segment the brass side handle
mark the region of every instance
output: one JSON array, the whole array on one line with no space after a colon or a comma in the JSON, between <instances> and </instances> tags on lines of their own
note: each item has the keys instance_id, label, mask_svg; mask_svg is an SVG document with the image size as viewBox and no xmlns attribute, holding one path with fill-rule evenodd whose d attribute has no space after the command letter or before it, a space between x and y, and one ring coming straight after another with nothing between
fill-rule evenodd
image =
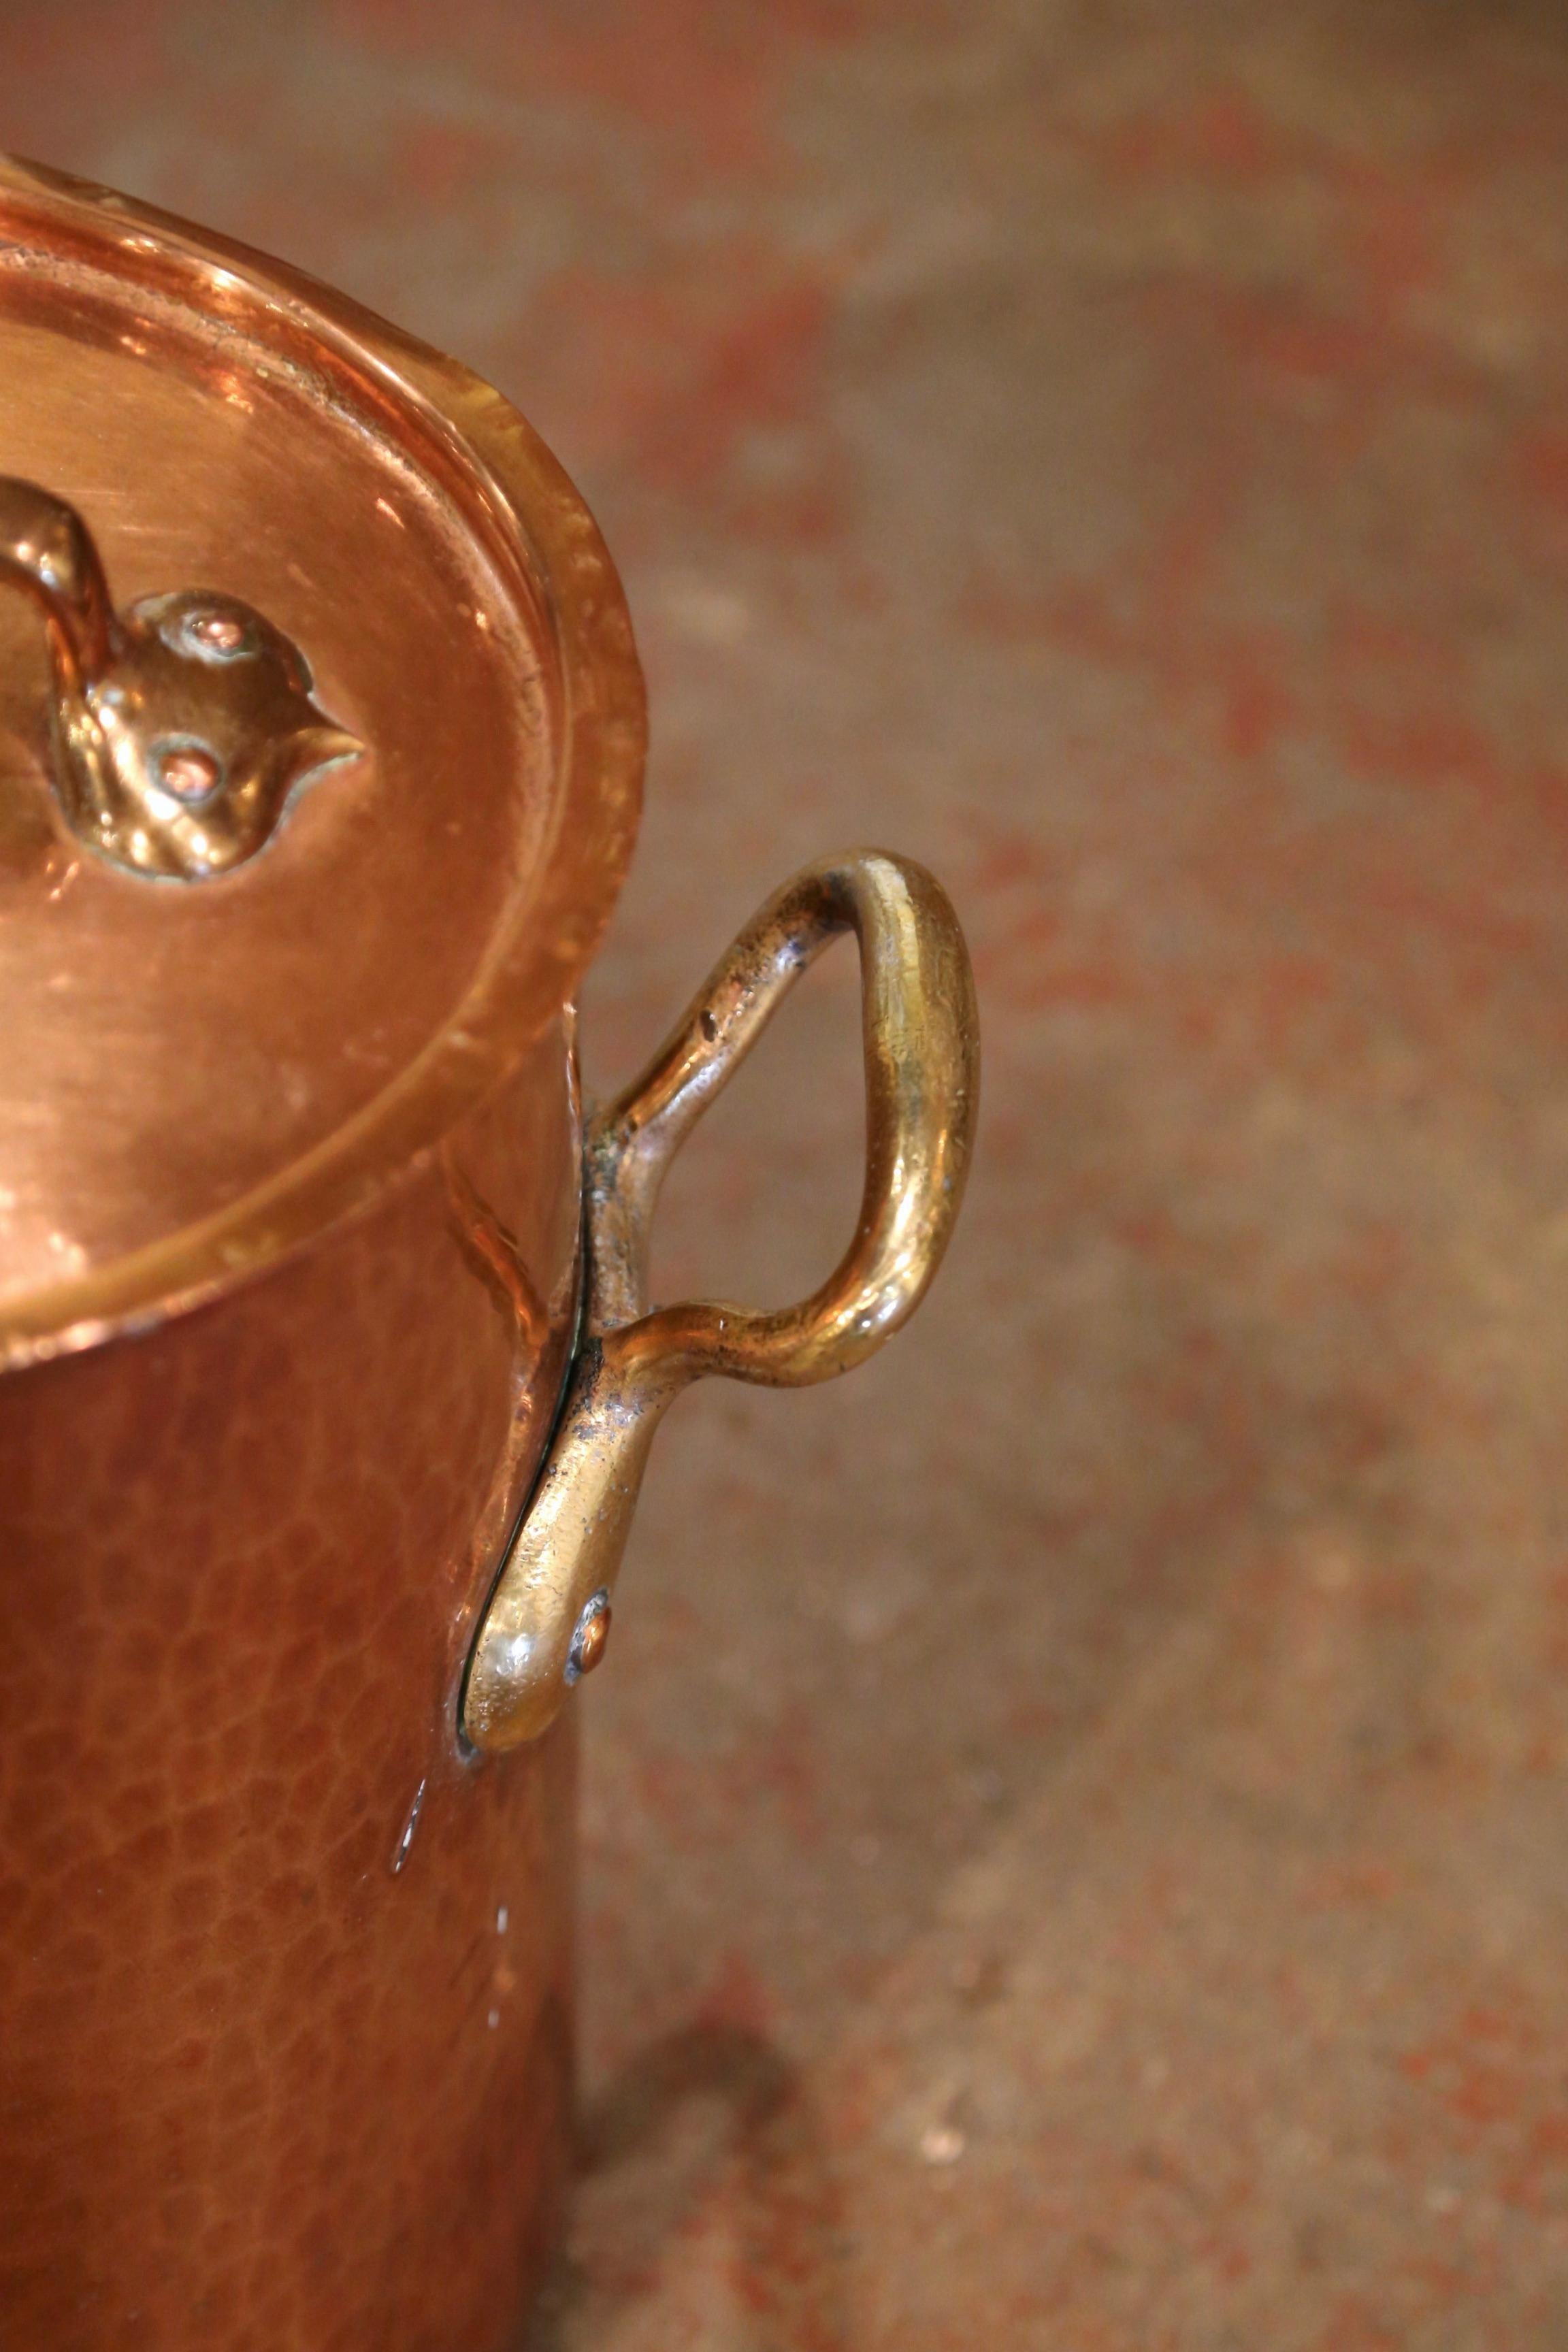
<instances>
[{"instance_id":1,"label":"brass side handle","mask_svg":"<svg viewBox=\"0 0 1568 2352\"><path fill-rule=\"evenodd\" d=\"M220 592L187 589L143 598L117 614L99 551L81 514L57 494L24 479L0 476L0 583L21 590L40 612L52 666L54 781L63 814L76 835L114 864L145 876L194 881L226 873L256 855L272 835L296 787L321 767L355 755L363 747L313 701L311 671L299 647L251 605Z\"/></svg>"},{"instance_id":2,"label":"brass side handle","mask_svg":"<svg viewBox=\"0 0 1568 2352\"><path fill-rule=\"evenodd\" d=\"M462 1730L476 1749L499 1751L540 1735L554 1717L571 1685L598 1659L608 1627L609 1603L653 1436L666 1407L689 1381L710 1372L770 1385L808 1385L860 1363L914 1310L941 1262L963 1192L978 1102L978 1018L968 956L952 908L932 877L912 861L866 849L813 864L783 887L742 932L646 1071L590 1121L585 1144L586 1300L584 1336L553 1439L501 1569L470 1660L462 1703ZM706 1301L649 1308L646 1294L648 1238L659 1186L678 1148L751 1048L795 981L834 937L852 929L860 942L868 1158L857 1234L837 1268L804 1303L771 1313Z\"/></svg>"}]
</instances>

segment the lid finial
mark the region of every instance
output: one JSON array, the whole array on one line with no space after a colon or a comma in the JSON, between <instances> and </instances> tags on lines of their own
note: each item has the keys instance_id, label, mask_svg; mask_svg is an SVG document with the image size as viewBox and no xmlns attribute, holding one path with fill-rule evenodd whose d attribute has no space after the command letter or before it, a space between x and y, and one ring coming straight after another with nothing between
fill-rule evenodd
<instances>
[{"instance_id":1,"label":"lid finial","mask_svg":"<svg viewBox=\"0 0 1568 2352\"><path fill-rule=\"evenodd\" d=\"M295 643L246 603L218 592L190 590L143 598L117 617L97 549L82 518L65 500L28 481L0 477L0 580L20 587L42 609L54 675L56 782L62 810L74 834L112 862L142 875L195 880L226 873L258 854L277 829L295 787L324 766L353 757L364 748L312 700L310 668Z\"/></svg>"}]
</instances>

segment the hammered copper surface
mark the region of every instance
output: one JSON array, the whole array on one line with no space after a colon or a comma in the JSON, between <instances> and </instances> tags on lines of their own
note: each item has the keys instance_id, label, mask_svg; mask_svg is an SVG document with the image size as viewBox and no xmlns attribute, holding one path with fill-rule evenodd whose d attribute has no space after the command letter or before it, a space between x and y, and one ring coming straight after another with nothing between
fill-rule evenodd
<instances>
[{"instance_id":1,"label":"hammered copper surface","mask_svg":"<svg viewBox=\"0 0 1568 2352\"><path fill-rule=\"evenodd\" d=\"M507 2346L558 2210L568 2105L573 1810L572 1728L512 1760L465 1760L456 1747L457 1682L500 1540L549 1428L574 1318L576 1137L559 1024L507 1094L381 1209L321 1249L162 1329L0 1380L5 1634L0 1655L0 2336L16 2352L101 2352L112 2345L228 2352L435 2352ZM471 1244L469 1203L482 1200L547 1318L531 1332Z\"/></svg>"}]
</instances>

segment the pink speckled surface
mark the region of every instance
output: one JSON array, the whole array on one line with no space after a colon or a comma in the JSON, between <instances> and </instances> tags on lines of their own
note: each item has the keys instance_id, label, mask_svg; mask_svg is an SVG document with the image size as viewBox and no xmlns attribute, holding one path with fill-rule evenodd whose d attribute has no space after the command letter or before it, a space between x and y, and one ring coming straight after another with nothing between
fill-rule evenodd
<instances>
[{"instance_id":1,"label":"pink speckled surface","mask_svg":"<svg viewBox=\"0 0 1568 2352\"><path fill-rule=\"evenodd\" d=\"M584 2180L536 2352L968 2352L978 2344L1071 2352L1555 2352L1568 2342L1568 30L1545 0L1178 2L532 0L86 1L71 10L14 0L1 13L0 143L88 173L290 256L476 363L524 405L586 488L624 567L651 677L656 744L641 856L584 1009L591 1076L626 1072L767 887L822 847L884 838L944 877L972 931L986 1024L987 1091L968 1218L929 1308L876 1366L827 1393L694 1395L660 1437L607 1667L585 1698ZM854 1213L859 1118L849 962L815 980L679 1171L665 1222L665 1289L699 1279L781 1297L822 1269Z\"/></svg>"}]
</instances>

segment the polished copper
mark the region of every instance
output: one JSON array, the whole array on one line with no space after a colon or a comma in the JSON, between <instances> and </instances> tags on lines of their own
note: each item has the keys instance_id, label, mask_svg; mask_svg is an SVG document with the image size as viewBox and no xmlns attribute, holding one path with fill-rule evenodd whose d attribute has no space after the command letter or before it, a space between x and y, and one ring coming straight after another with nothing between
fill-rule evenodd
<instances>
[{"instance_id":1,"label":"polished copper","mask_svg":"<svg viewBox=\"0 0 1568 2352\"><path fill-rule=\"evenodd\" d=\"M357 754L363 747L310 699L311 674L301 650L250 606L216 592L184 589L142 599L122 616L114 611L103 566L85 520L68 503L36 484L0 476L0 578L20 588L41 612L53 672L53 755L62 812L76 837L113 862L147 876L195 879L228 872L266 845L295 790L324 767Z\"/></svg>"},{"instance_id":2,"label":"polished copper","mask_svg":"<svg viewBox=\"0 0 1568 2352\"><path fill-rule=\"evenodd\" d=\"M263 855L191 889L154 889L83 849L58 819L50 656L33 606L0 592L0 993L8 1028L0 1065L0 1367L79 1347L225 1289L364 1208L491 1090L571 995L608 915L635 835L644 743L643 693L624 599L598 532L566 478L517 412L467 371L289 269L110 194L0 162L0 467L47 488L87 516L117 596L125 603L196 584L251 606L309 655L318 701L366 751L301 793Z\"/></svg>"},{"instance_id":3,"label":"polished copper","mask_svg":"<svg viewBox=\"0 0 1568 2352\"><path fill-rule=\"evenodd\" d=\"M667 1407L691 1381L710 1372L766 1385L805 1385L836 1376L861 1361L913 1312L938 1268L963 1197L978 1100L978 1026L969 959L952 908L933 877L911 861L864 850L816 863L781 888L737 939L645 1071L591 1121L585 1152L588 1295L585 1339L538 1487L510 1547L477 1643L464 1701L464 1731L476 1748L500 1751L547 1730L572 1683L599 1657L608 1631L608 1608L653 1436ZM770 1313L709 1302L648 1307L646 1273L658 1189L681 1142L744 1057L800 973L837 934L852 928L860 945L868 1155L860 1214L850 1247L829 1278L801 1305Z\"/></svg>"},{"instance_id":4,"label":"polished copper","mask_svg":"<svg viewBox=\"0 0 1568 2352\"><path fill-rule=\"evenodd\" d=\"M573 1725L561 1696L603 1658L625 1526L655 1423L700 1371L794 1382L855 1363L910 1311L938 1262L961 1193L975 1105L974 1000L952 911L921 868L868 851L807 868L743 932L649 1072L595 1122L585 1169L571 998L613 901L635 827L644 736L641 685L620 587L586 509L521 419L466 372L284 268L96 189L0 164L0 2342L10 2351L500 2352L512 2343L559 2215L570 2133ZM870 1145L861 1228L841 1268L796 1310L647 1307L643 1244L663 1166L805 961L844 928L861 939Z\"/></svg>"}]
</instances>

